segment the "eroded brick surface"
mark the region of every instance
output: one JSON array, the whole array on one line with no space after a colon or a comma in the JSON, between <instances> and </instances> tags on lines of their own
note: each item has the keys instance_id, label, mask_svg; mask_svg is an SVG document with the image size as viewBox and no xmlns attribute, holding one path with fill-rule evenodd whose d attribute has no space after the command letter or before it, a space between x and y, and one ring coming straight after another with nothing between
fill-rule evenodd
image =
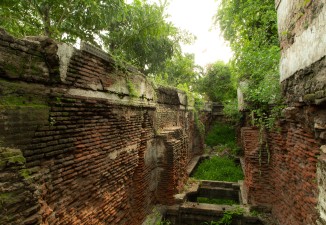
<instances>
[{"instance_id":1,"label":"eroded brick surface","mask_svg":"<svg viewBox=\"0 0 326 225\"><path fill-rule=\"evenodd\" d=\"M187 99L182 91L159 88L155 90L143 75L137 72L130 74L118 70L113 61L100 58L86 51L70 50L71 57L63 67L60 57L56 54L57 44L48 39L18 40L1 31L0 38L0 92L1 96L0 105L0 203L1 211L0 224L141 224L145 217L151 212L154 205L159 203L173 204L173 195L182 189L187 178L186 167L190 160L202 151L202 140L195 125L193 112L187 109ZM22 162L11 163L6 154L9 147L20 152ZM7 197L19 192L18 201L7 201ZM8 189L8 182L15 186ZM65 75L60 74L65 67Z\"/></svg>"}]
</instances>

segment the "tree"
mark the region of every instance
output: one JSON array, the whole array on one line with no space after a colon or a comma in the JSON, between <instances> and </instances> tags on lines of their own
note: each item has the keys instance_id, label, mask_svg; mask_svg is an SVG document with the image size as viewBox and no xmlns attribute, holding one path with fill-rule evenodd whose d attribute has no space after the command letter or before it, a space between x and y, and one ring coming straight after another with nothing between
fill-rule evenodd
<instances>
[{"instance_id":1,"label":"tree","mask_svg":"<svg viewBox=\"0 0 326 225\"><path fill-rule=\"evenodd\" d=\"M167 60L164 66L160 72L155 75L156 79L162 80L167 84L173 86L181 86L187 90L192 90L199 77L200 72L201 70L200 66L196 65L195 62L194 54L188 54L176 53L172 58Z\"/></svg>"},{"instance_id":2,"label":"tree","mask_svg":"<svg viewBox=\"0 0 326 225\"><path fill-rule=\"evenodd\" d=\"M119 59L129 62L140 68L141 71L147 74L156 72L163 68L166 61L176 53L180 51L180 41L190 41L192 36L179 30L171 23L166 21L167 16L165 10L167 3L166 1L159 5L149 3L145 0L134 0L132 4L127 4L122 0L69 0L65 1L57 0L2 0L0 3L0 26L17 36L38 35L44 35L60 41L71 43L75 43L78 38L82 40L107 49Z\"/></svg>"},{"instance_id":3,"label":"tree","mask_svg":"<svg viewBox=\"0 0 326 225\"><path fill-rule=\"evenodd\" d=\"M91 43L96 44L95 40L102 30L107 29L113 21L122 17L123 15L124 0L112 0L108 1L96 0L71 0L67 1L55 0L3 0L0 4L0 25L6 29L11 33L18 36L37 35L44 35L57 40L75 44L76 39L80 38Z\"/></svg>"},{"instance_id":4,"label":"tree","mask_svg":"<svg viewBox=\"0 0 326 225\"><path fill-rule=\"evenodd\" d=\"M231 62L233 74L240 80L247 80L251 91L258 93L257 89L266 89L261 86L267 84L275 86L274 90L279 86L278 83L264 82L269 76L271 81L276 81L275 77L279 76L278 68L279 62L279 45L277 29L277 19L276 12L274 8L274 2L267 0L222 0L215 18L215 24L218 24L223 32L224 38L230 42L230 45L234 53L234 57ZM276 96L269 93L265 93L270 97L269 102L274 101ZM248 97L251 94L247 93Z\"/></svg>"},{"instance_id":5,"label":"tree","mask_svg":"<svg viewBox=\"0 0 326 225\"><path fill-rule=\"evenodd\" d=\"M185 32L182 32L171 23L166 21L167 17L165 10L167 3L167 1L160 5L154 3L150 4L146 1L142 0L134 0L132 4L126 6L126 11L124 19L114 23L107 36L102 36L110 50L113 54L118 55L138 66L145 74L152 73L157 73L163 69L165 62L173 56L181 51L180 46L180 42L186 42L191 40L191 35Z\"/></svg>"},{"instance_id":6,"label":"tree","mask_svg":"<svg viewBox=\"0 0 326 225\"><path fill-rule=\"evenodd\" d=\"M230 42L230 45L234 53L234 57L231 61L231 67L232 75L238 79L238 82L245 80L248 85L244 92L244 96L250 110L256 115L261 116L257 120L261 121L261 125L266 122L271 121L267 114L272 115L268 112L270 103L276 104L280 104L281 98L279 80L279 70L278 72L280 53L277 29L277 17L273 1L267 0L222 0L215 18L215 24L220 26L223 33L224 38Z\"/></svg>"},{"instance_id":7,"label":"tree","mask_svg":"<svg viewBox=\"0 0 326 225\"><path fill-rule=\"evenodd\" d=\"M276 14L273 1L265 0L222 0L221 4L215 17L215 24L219 24L223 33L224 38L230 42L230 45L234 53L233 66L237 76L240 78L250 79L251 78L261 80L266 74L277 73L279 56L279 45L277 29Z\"/></svg>"},{"instance_id":8,"label":"tree","mask_svg":"<svg viewBox=\"0 0 326 225\"><path fill-rule=\"evenodd\" d=\"M221 103L230 100L236 96L236 91L232 83L231 78L231 74L230 69L228 65L221 61L218 61L213 64L207 66L206 71L203 77L199 82L199 91L206 94L207 97L212 101Z\"/></svg>"}]
</instances>

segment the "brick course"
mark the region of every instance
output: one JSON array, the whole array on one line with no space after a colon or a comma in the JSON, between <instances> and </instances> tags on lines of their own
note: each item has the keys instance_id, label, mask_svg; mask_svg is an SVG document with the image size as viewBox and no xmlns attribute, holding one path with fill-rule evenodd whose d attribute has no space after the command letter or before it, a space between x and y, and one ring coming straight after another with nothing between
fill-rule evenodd
<instances>
[{"instance_id":1,"label":"brick course","mask_svg":"<svg viewBox=\"0 0 326 225\"><path fill-rule=\"evenodd\" d=\"M108 61L84 50L74 50L67 67L66 76L60 76L61 61L56 54L57 44L48 39L16 40L1 30L0 35L0 79L1 85L0 92L4 100L0 102L0 153L20 151L23 159L19 167L12 167L7 158L1 158L0 171L0 200L14 193L30 193L14 201L1 202L0 224L141 224L155 204L173 204L173 195L182 189L187 177L186 166L194 156L202 152L202 141L195 125L192 111L188 109L185 95L182 91L159 88L155 90L142 74L130 70L126 73L117 69L112 59ZM17 190L8 190L4 188L11 177L16 177ZM137 93L132 93L130 85L135 89ZM12 174L7 178L8 173Z\"/></svg>"}]
</instances>

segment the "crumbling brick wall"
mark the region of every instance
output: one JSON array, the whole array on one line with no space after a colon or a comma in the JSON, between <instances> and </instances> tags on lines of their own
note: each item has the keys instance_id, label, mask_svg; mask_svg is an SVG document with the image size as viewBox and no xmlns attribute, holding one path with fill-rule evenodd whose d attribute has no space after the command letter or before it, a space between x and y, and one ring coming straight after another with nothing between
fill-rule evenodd
<instances>
[{"instance_id":1,"label":"crumbling brick wall","mask_svg":"<svg viewBox=\"0 0 326 225\"><path fill-rule=\"evenodd\" d=\"M326 84L326 59L325 55L326 45L323 39L325 32L325 21L326 9L324 0L314 1L294 1L276 0L276 6L278 13L278 25L281 44L281 81L282 91L286 105L282 115L274 131L261 132L255 128L249 127L242 128L242 139L245 155L245 183L249 203L269 209L279 224L288 225L326 224L325 207L325 190L324 181L326 176L324 168L325 163L326 125L326 94L325 90ZM263 141L260 139L263 132Z\"/></svg>"},{"instance_id":2,"label":"crumbling brick wall","mask_svg":"<svg viewBox=\"0 0 326 225\"><path fill-rule=\"evenodd\" d=\"M130 67L120 69L110 57L94 48L84 44L80 51L64 44L58 44L47 38L34 38L27 40L16 40L1 30L0 35L0 191L0 224L141 224L154 205L159 203L172 204L174 194L181 189L187 177L186 166L194 155L201 153L202 149L201 143L186 96L181 90L169 90L174 99L163 97L164 88L154 89L146 77Z\"/></svg>"}]
</instances>

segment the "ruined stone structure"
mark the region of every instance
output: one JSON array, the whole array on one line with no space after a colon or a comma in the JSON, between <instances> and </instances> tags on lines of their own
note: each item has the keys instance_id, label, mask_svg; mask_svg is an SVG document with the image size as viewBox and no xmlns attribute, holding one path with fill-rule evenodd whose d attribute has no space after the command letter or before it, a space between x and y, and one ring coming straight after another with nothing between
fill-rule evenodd
<instances>
[{"instance_id":1,"label":"ruined stone structure","mask_svg":"<svg viewBox=\"0 0 326 225\"><path fill-rule=\"evenodd\" d=\"M58 44L47 38L31 38L27 40L17 40L0 30L0 224L130 224L134 225L141 224L145 217L152 209L155 204L172 204L174 194L180 190L188 176L186 168L189 161L202 151L202 140L194 121L192 107L185 93L175 89L155 87L141 74L131 67L120 68L107 54L85 44L78 50L65 44Z\"/></svg>"},{"instance_id":2,"label":"ruined stone structure","mask_svg":"<svg viewBox=\"0 0 326 225\"><path fill-rule=\"evenodd\" d=\"M276 0L276 7L278 15L278 26L281 43L281 84L286 106L283 112L283 118L279 121L277 131L273 132L261 132L255 127L243 127L241 135L244 149L245 173L245 180L248 202L254 205L260 206L266 210L270 210L277 221L283 225L301 225L326 224L326 145L326 42L325 38L326 28L326 0L309 1L289 0Z\"/></svg>"}]
</instances>

